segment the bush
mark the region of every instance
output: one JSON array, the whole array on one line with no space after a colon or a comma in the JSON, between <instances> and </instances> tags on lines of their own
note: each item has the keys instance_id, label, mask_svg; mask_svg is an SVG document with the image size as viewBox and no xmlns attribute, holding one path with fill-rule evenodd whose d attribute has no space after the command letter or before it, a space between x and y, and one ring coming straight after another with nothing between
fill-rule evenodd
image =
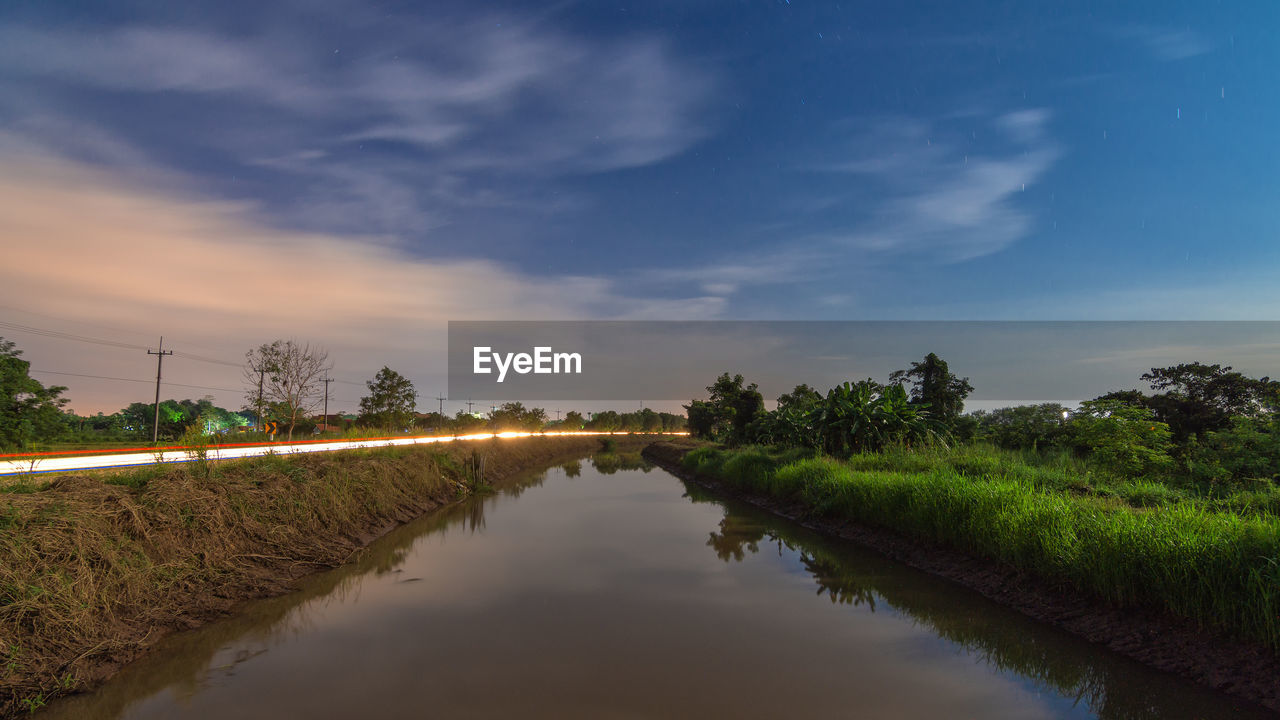
<instances>
[{"instance_id":1,"label":"bush","mask_svg":"<svg viewBox=\"0 0 1280 720\"><path fill-rule=\"evenodd\" d=\"M1162 476L1170 471L1174 464L1169 452L1172 447L1170 430L1167 424L1154 420L1151 410L1108 401L1089 401L1082 404L1082 409L1070 420L1069 427L1074 447L1100 469L1120 477Z\"/></svg>"},{"instance_id":2,"label":"bush","mask_svg":"<svg viewBox=\"0 0 1280 720\"><path fill-rule=\"evenodd\" d=\"M1263 422L1244 418L1235 418L1230 428L1205 434L1203 440L1192 439L1185 450L1187 471L1193 481L1214 486L1228 485L1239 486L1253 480L1268 483L1280 481L1280 421Z\"/></svg>"}]
</instances>

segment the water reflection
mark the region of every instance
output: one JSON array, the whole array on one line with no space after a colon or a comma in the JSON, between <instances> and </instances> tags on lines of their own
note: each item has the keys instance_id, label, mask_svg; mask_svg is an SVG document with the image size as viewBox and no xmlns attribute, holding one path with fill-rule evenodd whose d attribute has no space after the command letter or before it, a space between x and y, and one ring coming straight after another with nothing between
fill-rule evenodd
<instances>
[{"instance_id":1,"label":"water reflection","mask_svg":"<svg viewBox=\"0 0 1280 720\"><path fill-rule=\"evenodd\" d=\"M635 452L604 452L598 453L591 457L591 462L593 469L602 474L609 475L628 470L639 470L647 474L654 466L637 451Z\"/></svg>"},{"instance_id":2,"label":"water reflection","mask_svg":"<svg viewBox=\"0 0 1280 720\"><path fill-rule=\"evenodd\" d=\"M795 714L905 718L978 717L1226 718L1251 716L1248 709L1055 631L953 585L739 503L722 500L650 467L638 456L604 452L409 523L355 555L348 566L309 578L291 595L252 603L241 615L172 638L95 693L56 703L44 718L252 717L599 716L777 717Z\"/></svg>"},{"instance_id":3,"label":"water reflection","mask_svg":"<svg viewBox=\"0 0 1280 720\"><path fill-rule=\"evenodd\" d=\"M826 537L744 503L724 499L695 484L685 482L686 496L694 502L721 505L725 515L706 543L723 562L741 562L764 545L791 554L815 582L818 595L828 597L832 603L862 606L874 613L878 599L917 624L962 647L968 653L1000 671L1017 674L1069 698L1101 719L1271 716L1257 709L1200 688L1187 687L1170 676L1099 648L1073 636L999 606L974 593L962 591L939 579L909 570L883 556L853 544Z\"/></svg>"},{"instance_id":4,"label":"water reflection","mask_svg":"<svg viewBox=\"0 0 1280 720\"><path fill-rule=\"evenodd\" d=\"M179 698L192 698L219 679L235 676L241 665L317 628L317 620L327 608L358 603L366 578L399 575L416 542L425 535L474 534L485 531L487 511L506 497L516 497L545 483L546 472L526 474L505 485L497 494L472 498L402 525L354 554L346 565L302 579L295 593L250 602L240 613L198 629L168 637L150 655L131 665L95 692L59 699L38 716L50 720L122 717L130 704L166 690ZM399 582L413 582L421 578L403 578Z\"/></svg>"}]
</instances>

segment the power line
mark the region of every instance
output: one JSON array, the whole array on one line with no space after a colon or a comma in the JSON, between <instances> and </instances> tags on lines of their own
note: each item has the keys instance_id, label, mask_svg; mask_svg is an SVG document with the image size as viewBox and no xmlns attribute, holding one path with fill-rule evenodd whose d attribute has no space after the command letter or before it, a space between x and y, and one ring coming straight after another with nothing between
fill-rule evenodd
<instances>
[{"instance_id":1,"label":"power line","mask_svg":"<svg viewBox=\"0 0 1280 720\"><path fill-rule=\"evenodd\" d=\"M5 321L0 321L0 329L7 329L57 339L73 341L131 350L150 350L148 346L94 337ZM230 367L243 368L245 364L177 350L172 352L173 357ZM163 384L200 389L210 389L237 392L242 391L219 388L171 383ZM365 388L367 383L334 378L334 382ZM114 379L135 382L135 380L122 378L109 378L91 375L78 375L79 376L100 379ZM42 371L57 374L78 376L73 373L58 373L51 371Z\"/></svg>"},{"instance_id":2,"label":"power line","mask_svg":"<svg viewBox=\"0 0 1280 720\"><path fill-rule=\"evenodd\" d=\"M29 372L88 378L151 384L154 380L144 380L87 374L74 373L39 369L30 369ZM167 381L162 383L164 386L211 390L230 392L243 392L243 388L235 389L176 383Z\"/></svg>"},{"instance_id":3,"label":"power line","mask_svg":"<svg viewBox=\"0 0 1280 720\"><path fill-rule=\"evenodd\" d=\"M8 322L0 321L0 328L14 330L52 338L77 341L125 349L140 350L147 350L147 346L89 337L80 335Z\"/></svg>"},{"instance_id":4,"label":"power line","mask_svg":"<svg viewBox=\"0 0 1280 720\"><path fill-rule=\"evenodd\" d=\"M0 305L0 310L8 310L32 316L60 321L82 326L91 326L98 330L109 330L130 335L142 337L150 337L152 333L141 333L136 330L103 324L99 322L89 323L83 321L65 317L35 312L10 305ZM209 346L191 342L179 337L176 342L181 345L185 345L212 350L217 350Z\"/></svg>"},{"instance_id":5,"label":"power line","mask_svg":"<svg viewBox=\"0 0 1280 720\"><path fill-rule=\"evenodd\" d=\"M244 363L238 363L206 357L182 351L175 351L175 356L180 358L215 364L239 368L244 367Z\"/></svg>"},{"instance_id":6,"label":"power line","mask_svg":"<svg viewBox=\"0 0 1280 720\"><path fill-rule=\"evenodd\" d=\"M90 326L103 330L109 330L129 335L133 335L141 337L145 336L149 337L151 333L141 333L135 330L97 323L88 323L75 319L35 312L25 309L9 305L0 305L0 310L8 310L32 316L71 323L75 325Z\"/></svg>"},{"instance_id":7,"label":"power line","mask_svg":"<svg viewBox=\"0 0 1280 720\"><path fill-rule=\"evenodd\" d=\"M123 349L146 350L147 346L99 338L4 321L0 321L0 328L4 328L51 338L95 344ZM238 363L212 358L183 351L174 351L175 356L186 359L238 368L243 367L243 363Z\"/></svg>"}]
</instances>

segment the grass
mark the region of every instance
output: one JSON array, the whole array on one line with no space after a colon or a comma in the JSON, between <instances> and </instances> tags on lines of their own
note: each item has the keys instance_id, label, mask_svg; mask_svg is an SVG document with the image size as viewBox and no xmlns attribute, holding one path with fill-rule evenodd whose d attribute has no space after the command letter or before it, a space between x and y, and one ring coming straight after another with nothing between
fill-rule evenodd
<instances>
[{"instance_id":1,"label":"grass","mask_svg":"<svg viewBox=\"0 0 1280 720\"><path fill-rule=\"evenodd\" d=\"M1274 513L1270 491L1253 498L1203 499L1156 482L1095 483L1086 475L1073 476L1070 461L1052 460L1035 466L1017 456L981 447L917 452L899 450L841 460L759 448L694 450L683 458L688 469L744 489L800 503L818 516L850 519L1010 564L1051 581L1063 582L1116 605L1164 610L1259 642L1280 651L1280 518Z\"/></svg>"}]
</instances>

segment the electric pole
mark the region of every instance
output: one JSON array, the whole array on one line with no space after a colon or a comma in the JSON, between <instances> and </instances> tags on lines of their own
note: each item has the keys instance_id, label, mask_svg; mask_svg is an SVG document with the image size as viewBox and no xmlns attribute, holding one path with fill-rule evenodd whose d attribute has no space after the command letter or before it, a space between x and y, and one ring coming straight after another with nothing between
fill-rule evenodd
<instances>
[{"instance_id":1,"label":"electric pole","mask_svg":"<svg viewBox=\"0 0 1280 720\"><path fill-rule=\"evenodd\" d=\"M265 366L260 369L260 376L258 388L257 411L257 419L258 431L261 432L265 427L263 416L263 391L265 371Z\"/></svg>"},{"instance_id":2,"label":"electric pole","mask_svg":"<svg viewBox=\"0 0 1280 720\"><path fill-rule=\"evenodd\" d=\"M472 411L473 403L469 397L466 402L467 406L467 410L468 414L472 414Z\"/></svg>"},{"instance_id":3,"label":"electric pole","mask_svg":"<svg viewBox=\"0 0 1280 720\"><path fill-rule=\"evenodd\" d=\"M557 423L560 419L560 415L562 411L559 409L554 410L554 411L556 413L556 417Z\"/></svg>"},{"instance_id":4,"label":"electric pole","mask_svg":"<svg viewBox=\"0 0 1280 720\"><path fill-rule=\"evenodd\" d=\"M328 420L329 415L328 410L329 385L332 381L332 378L325 377L323 381L325 385L324 410L323 422L324 428L324 432L328 432L330 426Z\"/></svg>"},{"instance_id":5,"label":"electric pole","mask_svg":"<svg viewBox=\"0 0 1280 720\"><path fill-rule=\"evenodd\" d=\"M162 360L165 355L172 355L174 351L163 351L163 337L161 336L160 341L159 350L155 352L148 350L147 355L157 355L157 370L155 400L155 410L153 426L153 444L158 443L158 426L161 377Z\"/></svg>"},{"instance_id":6,"label":"electric pole","mask_svg":"<svg viewBox=\"0 0 1280 720\"><path fill-rule=\"evenodd\" d=\"M443 419L443 401L448 398L442 396L436 396L436 398L439 402L439 409L438 413Z\"/></svg>"}]
</instances>

